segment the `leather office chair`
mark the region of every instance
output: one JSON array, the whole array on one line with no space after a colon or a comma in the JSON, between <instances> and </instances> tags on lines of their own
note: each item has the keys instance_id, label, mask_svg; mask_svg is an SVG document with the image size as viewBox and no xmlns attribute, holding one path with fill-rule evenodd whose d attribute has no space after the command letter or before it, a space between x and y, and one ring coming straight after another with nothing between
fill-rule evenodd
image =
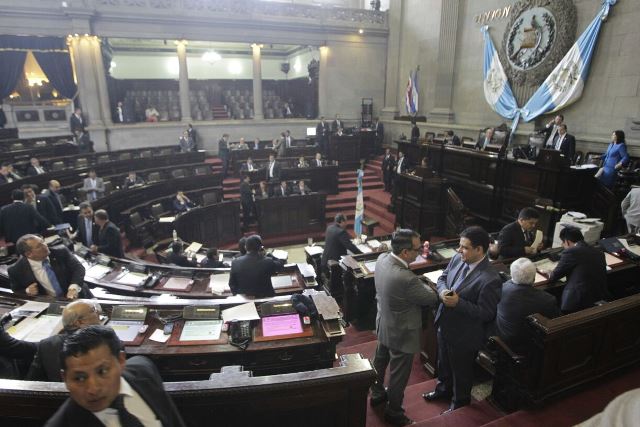
<instances>
[{"instance_id":1,"label":"leather office chair","mask_svg":"<svg viewBox=\"0 0 640 427\"><path fill-rule=\"evenodd\" d=\"M151 172L148 176L147 182L150 183L158 182L161 181L161 176L160 172Z\"/></svg>"},{"instance_id":2,"label":"leather office chair","mask_svg":"<svg viewBox=\"0 0 640 427\"><path fill-rule=\"evenodd\" d=\"M174 153L173 149L171 148L165 148L161 149L159 154L162 155L170 155Z\"/></svg>"},{"instance_id":3,"label":"leather office chair","mask_svg":"<svg viewBox=\"0 0 640 427\"><path fill-rule=\"evenodd\" d=\"M134 212L129 215L129 222L133 227L138 226L142 224L143 220L139 212Z\"/></svg>"},{"instance_id":4,"label":"leather office chair","mask_svg":"<svg viewBox=\"0 0 640 427\"><path fill-rule=\"evenodd\" d=\"M212 205L216 203L218 203L218 194L214 192L207 192L209 193L204 193L202 196L203 206L207 206Z\"/></svg>"},{"instance_id":5,"label":"leather office chair","mask_svg":"<svg viewBox=\"0 0 640 427\"><path fill-rule=\"evenodd\" d=\"M88 165L88 160L85 158L77 158L75 161L75 163L74 168L78 169L79 168L86 168Z\"/></svg>"},{"instance_id":6,"label":"leather office chair","mask_svg":"<svg viewBox=\"0 0 640 427\"><path fill-rule=\"evenodd\" d=\"M154 218L159 218L163 215L165 211L164 208L161 203L156 203L151 206L151 213Z\"/></svg>"},{"instance_id":7,"label":"leather office chair","mask_svg":"<svg viewBox=\"0 0 640 427\"><path fill-rule=\"evenodd\" d=\"M580 151L576 151L574 155L573 161L572 164L575 165L581 165L583 160L583 153Z\"/></svg>"},{"instance_id":8,"label":"leather office chair","mask_svg":"<svg viewBox=\"0 0 640 427\"><path fill-rule=\"evenodd\" d=\"M111 159L109 155L107 154L102 154L104 155L99 155L96 160L96 161L98 164L105 163L111 161Z\"/></svg>"},{"instance_id":9,"label":"leather office chair","mask_svg":"<svg viewBox=\"0 0 640 427\"><path fill-rule=\"evenodd\" d=\"M113 190L113 185L111 181L104 181L104 186L105 190L104 194L106 195L111 193Z\"/></svg>"},{"instance_id":10,"label":"leather office chair","mask_svg":"<svg viewBox=\"0 0 640 427\"><path fill-rule=\"evenodd\" d=\"M427 141L433 141L434 137L435 137L435 133L433 132L425 132L424 136Z\"/></svg>"},{"instance_id":11,"label":"leather office chair","mask_svg":"<svg viewBox=\"0 0 640 427\"><path fill-rule=\"evenodd\" d=\"M194 175L198 176L202 175L206 175L210 173L210 168L206 166L197 166L194 171Z\"/></svg>"},{"instance_id":12,"label":"leather office chair","mask_svg":"<svg viewBox=\"0 0 640 427\"><path fill-rule=\"evenodd\" d=\"M129 152L124 152L126 153L121 153L119 156L119 160L130 160L131 158L131 153Z\"/></svg>"},{"instance_id":13,"label":"leather office chair","mask_svg":"<svg viewBox=\"0 0 640 427\"><path fill-rule=\"evenodd\" d=\"M25 148L23 143L18 142L10 145L9 149L10 151L14 151L21 150Z\"/></svg>"},{"instance_id":14,"label":"leather office chair","mask_svg":"<svg viewBox=\"0 0 640 427\"><path fill-rule=\"evenodd\" d=\"M186 175L184 169L176 169L172 171L171 174L173 178L184 178Z\"/></svg>"},{"instance_id":15,"label":"leather office chair","mask_svg":"<svg viewBox=\"0 0 640 427\"><path fill-rule=\"evenodd\" d=\"M140 158L148 158L152 157L152 151L150 150L144 150L139 153Z\"/></svg>"}]
</instances>

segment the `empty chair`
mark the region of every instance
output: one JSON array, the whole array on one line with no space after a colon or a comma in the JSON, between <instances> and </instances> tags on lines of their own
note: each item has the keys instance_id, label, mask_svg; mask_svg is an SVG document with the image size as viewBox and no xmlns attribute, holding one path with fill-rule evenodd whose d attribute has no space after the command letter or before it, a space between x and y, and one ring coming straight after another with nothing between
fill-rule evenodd
<instances>
[{"instance_id":1,"label":"empty chair","mask_svg":"<svg viewBox=\"0 0 640 427\"><path fill-rule=\"evenodd\" d=\"M141 216L139 212L135 212L129 215L129 221L131 225L135 227L136 226L140 225L143 221Z\"/></svg>"},{"instance_id":2,"label":"empty chair","mask_svg":"<svg viewBox=\"0 0 640 427\"><path fill-rule=\"evenodd\" d=\"M147 182L148 181L150 183L157 182L161 181L161 176L160 172L151 172L148 176Z\"/></svg>"},{"instance_id":3,"label":"empty chair","mask_svg":"<svg viewBox=\"0 0 640 427\"><path fill-rule=\"evenodd\" d=\"M205 175L209 173L210 172L210 168L206 166L197 166L194 171L194 175Z\"/></svg>"},{"instance_id":4,"label":"empty chair","mask_svg":"<svg viewBox=\"0 0 640 427\"><path fill-rule=\"evenodd\" d=\"M77 158L75 161L75 168L86 168L88 165L88 160L85 158Z\"/></svg>"},{"instance_id":5,"label":"empty chair","mask_svg":"<svg viewBox=\"0 0 640 427\"><path fill-rule=\"evenodd\" d=\"M98 164L105 163L110 161L110 156L107 154L102 154L104 155L99 155L97 158L97 162Z\"/></svg>"},{"instance_id":6,"label":"empty chair","mask_svg":"<svg viewBox=\"0 0 640 427\"><path fill-rule=\"evenodd\" d=\"M140 158L148 158L152 157L152 151L150 150L144 150L140 152Z\"/></svg>"},{"instance_id":7,"label":"empty chair","mask_svg":"<svg viewBox=\"0 0 640 427\"><path fill-rule=\"evenodd\" d=\"M170 155L174 152L172 148L164 148L160 150L160 155Z\"/></svg>"},{"instance_id":8,"label":"empty chair","mask_svg":"<svg viewBox=\"0 0 640 427\"><path fill-rule=\"evenodd\" d=\"M43 147L47 145L47 142L43 140L39 140L41 141L36 141L34 144L35 147Z\"/></svg>"},{"instance_id":9,"label":"empty chair","mask_svg":"<svg viewBox=\"0 0 640 427\"><path fill-rule=\"evenodd\" d=\"M104 186L105 190L104 194L106 195L113 191L113 185L111 181L104 181Z\"/></svg>"},{"instance_id":10,"label":"empty chair","mask_svg":"<svg viewBox=\"0 0 640 427\"><path fill-rule=\"evenodd\" d=\"M151 206L151 213L153 217L157 218L161 217L164 212L164 209L161 203L156 203Z\"/></svg>"},{"instance_id":11,"label":"empty chair","mask_svg":"<svg viewBox=\"0 0 640 427\"><path fill-rule=\"evenodd\" d=\"M119 155L119 160L130 160L131 158L131 153L129 152L124 152Z\"/></svg>"},{"instance_id":12,"label":"empty chair","mask_svg":"<svg viewBox=\"0 0 640 427\"><path fill-rule=\"evenodd\" d=\"M173 178L183 178L186 176L185 173L184 169L176 169L172 171L171 174Z\"/></svg>"},{"instance_id":13,"label":"empty chair","mask_svg":"<svg viewBox=\"0 0 640 427\"><path fill-rule=\"evenodd\" d=\"M52 171L59 171L64 169L65 167L65 165L63 161L54 161L51 167Z\"/></svg>"},{"instance_id":14,"label":"empty chair","mask_svg":"<svg viewBox=\"0 0 640 427\"><path fill-rule=\"evenodd\" d=\"M11 151L15 151L24 149L24 144L23 144L19 142L11 144L9 150Z\"/></svg>"},{"instance_id":15,"label":"empty chair","mask_svg":"<svg viewBox=\"0 0 640 427\"><path fill-rule=\"evenodd\" d=\"M203 206L208 206L214 204L218 202L218 194L214 192L207 192L209 193L204 193L202 196Z\"/></svg>"}]
</instances>

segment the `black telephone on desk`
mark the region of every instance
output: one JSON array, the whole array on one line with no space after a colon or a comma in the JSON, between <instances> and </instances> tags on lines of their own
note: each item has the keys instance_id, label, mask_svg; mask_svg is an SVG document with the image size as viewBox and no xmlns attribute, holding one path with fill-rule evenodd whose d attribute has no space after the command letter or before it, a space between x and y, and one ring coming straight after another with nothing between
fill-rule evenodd
<instances>
[{"instance_id":1,"label":"black telephone on desk","mask_svg":"<svg viewBox=\"0 0 640 427\"><path fill-rule=\"evenodd\" d=\"M237 321L239 320L234 320L229 323L228 336L229 334L229 343L243 350L246 350L252 338L251 329L251 321L249 320Z\"/></svg>"}]
</instances>

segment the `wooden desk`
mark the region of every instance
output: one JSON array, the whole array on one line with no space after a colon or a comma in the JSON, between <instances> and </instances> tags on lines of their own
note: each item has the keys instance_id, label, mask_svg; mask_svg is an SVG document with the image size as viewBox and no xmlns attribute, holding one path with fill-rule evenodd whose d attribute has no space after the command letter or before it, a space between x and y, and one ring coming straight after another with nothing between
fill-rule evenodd
<instances>
[{"instance_id":1,"label":"wooden desk","mask_svg":"<svg viewBox=\"0 0 640 427\"><path fill-rule=\"evenodd\" d=\"M320 231L324 230L326 223L325 216L326 198L326 194L322 193L314 193L307 195L294 195L286 197L276 197L256 200L256 206L258 226L259 233L262 237L283 234L290 234Z\"/></svg>"},{"instance_id":2,"label":"wooden desk","mask_svg":"<svg viewBox=\"0 0 640 427\"><path fill-rule=\"evenodd\" d=\"M339 136L334 134L329 136L328 145L329 159L337 162L341 170L356 170L359 166L362 159L367 159L375 149L375 137L374 132L361 132L354 135L345 135Z\"/></svg>"},{"instance_id":3,"label":"wooden desk","mask_svg":"<svg viewBox=\"0 0 640 427\"><path fill-rule=\"evenodd\" d=\"M438 177L430 178L423 178L415 175L403 174L396 177L393 195L394 199L393 203L396 216L396 223L403 228L409 228L418 232L424 240L428 240L434 235L440 236L445 235L445 220L448 208L447 190L448 186L447 180Z\"/></svg>"}]
</instances>

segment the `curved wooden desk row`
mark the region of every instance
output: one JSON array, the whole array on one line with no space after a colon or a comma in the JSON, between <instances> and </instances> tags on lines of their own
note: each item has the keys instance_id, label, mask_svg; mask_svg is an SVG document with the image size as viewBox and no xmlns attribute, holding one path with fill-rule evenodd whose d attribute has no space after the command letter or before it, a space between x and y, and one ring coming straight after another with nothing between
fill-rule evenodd
<instances>
[{"instance_id":1,"label":"curved wooden desk row","mask_svg":"<svg viewBox=\"0 0 640 427\"><path fill-rule=\"evenodd\" d=\"M34 146L39 146L45 144L51 144L56 142L73 140L73 136L69 134L68 135L64 135L41 137L23 138L19 138L17 132L12 135L8 135L13 130L9 129L1 129L6 132L7 137L0 136L0 149L5 149L9 150L11 145L16 144L22 144L26 148Z\"/></svg>"},{"instance_id":2,"label":"curved wooden desk row","mask_svg":"<svg viewBox=\"0 0 640 427\"><path fill-rule=\"evenodd\" d=\"M257 377L247 377L240 375L220 375L211 380L165 383L165 388L173 399L187 425L191 427L214 425L229 427L262 426L305 427L364 427L366 423L366 408L368 388L374 381L375 373L369 361L356 355L349 355L337 367L305 372ZM0 380L0 417L4 425L39 426L54 413L68 395L63 384L8 380Z\"/></svg>"},{"instance_id":3,"label":"curved wooden desk row","mask_svg":"<svg viewBox=\"0 0 640 427\"><path fill-rule=\"evenodd\" d=\"M6 152L0 153L0 161L4 162L5 161L13 162L18 160L27 160L32 157L55 156L61 156L71 154L79 153L79 147L73 143L68 141L57 142L48 144L41 146L37 146L30 148L13 150Z\"/></svg>"},{"instance_id":4,"label":"curved wooden desk row","mask_svg":"<svg viewBox=\"0 0 640 427\"><path fill-rule=\"evenodd\" d=\"M272 141L269 141L261 144L259 149L231 149L229 152L230 155L229 159L231 167L236 167L236 165L250 157L255 161L258 160L268 160L269 155L277 153L270 145ZM285 156L298 159L297 158L301 156L315 156L315 154L320 149L314 145L308 146L290 147L285 149ZM248 141L249 146L251 147L253 143ZM239 171L239 167L234 170ZM269 147L266 146L268 143Z\"/></svg>"},{"instance_id":5,"label":"curved wooden desk row","mask_svg":"<svg viewBox=\"0 0 640 427\"><path fill-rule=\"evenodd\" d=\"M126 160L116 160L96 165L94 168L99 176L103 174L120 172L125 173L131 170L138 170L161 166L167 166L200 162L204 162L206 155L202 152L191 152L189 153L180 153L161 155L151 158L142 158ZM34 184L43 189L47 188L49 180L58 180L62 186L66 186L77 184L91 168L87 166L82 168L70 168L58 171L50 172L35 176L29 176L13 182L0 185L0 203L7 203L11 201L11 191L25 184Z\"/></svg>"},{"instance_id":6,"label":"curved wooden desk row","mask_svg":"<svg viewBox=\"0 0 640 427\"><path fill-rule=\"evenodd\" d=\"M338 165L328 165L321 167L309 167L305 168L289 167L283 167L280 171L280 180L291 181L303 180L307 182L309 187L314 191L322 191L331 194L338 194ZM267 180L267 165L263 164L257 169L251 172L242 172L250 176L250 182L255 183Z\"/></svg>"}]
</instances>

